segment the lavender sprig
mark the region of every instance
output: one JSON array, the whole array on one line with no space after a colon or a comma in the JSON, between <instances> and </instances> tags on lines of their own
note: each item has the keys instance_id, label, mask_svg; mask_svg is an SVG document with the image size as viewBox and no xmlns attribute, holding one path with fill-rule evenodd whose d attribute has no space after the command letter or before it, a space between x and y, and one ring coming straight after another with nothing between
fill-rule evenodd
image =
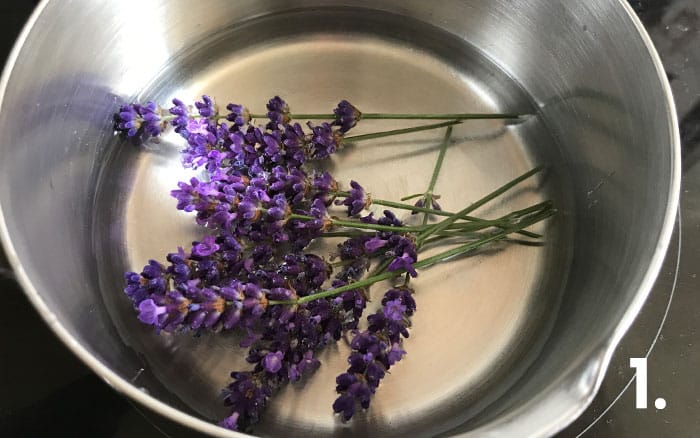
<instances>
[{"instance_id":1,"label":"lavender sprig","mask_svg":"<svg viewBox=\"0 0 700 438\"><path fill-rule=\"evenodd\" d=\"M371 400L371 395L375 393L381 381L386 375L389 369L400 360L406 353L402 347L402 338L409 338L410 318L416 310L416 304L412 296L413 291L408 288L394 288L386 292L382 300L382 308L375 314L368 316L369 328L362 332L356 331L350 344L352 351L348 359L349 367L347 371L336 378L336 391L340 394L333 404L333 409L336 413L340 413L344 421L350 420L355 413L358 406L368 410Z\"/></svg>"},{"instance_id":2,"label":"lavender sprig","mask_svg":"<svg viewBox=\"0 0 700 438\"><path fill-rule=\"evenodd\" d=\"M195 102L196 113L189 114L191 118L203 117L215 120L226 119L241 127L254 119L260 119L269 118L271 129L278 125L284 125L293 120L333 120L335 125L339 126L341 132L345 133L355 126L360 120L462 120L493 119L519 119L528 116L523 114L501 113L456 113L434 114L363 113L347 100L341 100L332 113L318 114L292 114L288 105L278 96L271 98L266 106L268 111L266 114L252 114L245 106L230 103L226 107L230 112L226 114L219 114L212 98L205 95L202 100ZM167 122L188 115L190 109L177 99L173 99L174 106L170 111L170 116L161 116L162 120ZM136 105L125 105L120 112L129 111L127 107L131 106L133 110ZM119 127L127 131L133 127ZM133 136L133 132L128 135Z\"/></svg>"}]
</instances>

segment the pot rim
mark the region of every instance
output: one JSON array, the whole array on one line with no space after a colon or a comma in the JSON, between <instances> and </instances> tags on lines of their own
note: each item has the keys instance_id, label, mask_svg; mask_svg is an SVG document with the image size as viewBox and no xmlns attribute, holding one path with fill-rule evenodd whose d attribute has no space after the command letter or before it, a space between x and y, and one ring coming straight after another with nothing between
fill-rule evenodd
<instances>
[{"instance_id":1,"label":"pot rim","mask_svg":"<svg viewBox=\"0 0 700 438\"><path fill-rule=\"evenodd\" d=\"M665 257L672 235L679 203L681 175L680 166L681 161L680 140L676 110L670 86L659 56L645 28L626 0L612 0L622 8L635 27L644 44L657 72L659 81L666 98L664 102L671 134L670 143L673 149L671 180L664 219L651 261L634 298L609 339L601 343L595 351L600 352L590 358L588 363L575 367L559 381L563 383L580 383L582 373L590 372L594 373L591 383L578 394L580 401L570 406L559 406L560 415L550 416L546 424L530 423L533 428L517 427L520 436L549 436L561 430L572 422L589 406L599 389L615 349L641 309L655 282ZM65 328L43 300L24 270L12 243L2 207L0 204L0 241L16 279L34 307L58 338L84 363L110 386L120 393L127 396L153 411L187 427L216 437L244 437L250 435L228 430L177 409L144 392L116 373L106 364L96 358ZM0 78L0 112L11 74L26 40L44 10L51 0L41 0L24 26L9 55ZM506 418L496 424L468 432L467 435L478 434L498 435L505 431L498 425L506 425L510 422ZM508 416L511 420L520 417L536 414L529 404ZM564 394L565 388L559 392L569 400L572 394Z\"/></svg>"}]
</instances>

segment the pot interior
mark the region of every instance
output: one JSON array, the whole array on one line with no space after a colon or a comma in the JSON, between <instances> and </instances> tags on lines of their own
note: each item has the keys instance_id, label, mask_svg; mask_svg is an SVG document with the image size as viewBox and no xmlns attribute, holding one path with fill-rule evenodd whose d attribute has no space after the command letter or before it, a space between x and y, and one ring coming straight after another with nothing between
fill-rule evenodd
<instances>
[{"instance_id":1,"label":"pot interior","mask_svg":"<svg viewBox=\"0 0 700 438\"><path fill-rule=\"evenodd\" d=\"M489 218L550 198L560 213L532 230L546 235L545 246L497 245L423 271L414 282L418 309L405 348L408 354L382 383L369 409L344 425L332 413L336 375L345 371L349 348L344 340L320 354L323 366L313 375L274 396L256 433L266 435L369 435L431 435L487 427L571 384L571 374L594 361L597 367L557 415L568 416L583 408L605 363L595 362L622 320L646 296L642 286L661 242L673 191L673 147L663 89L641 41L619 7L609 6L605 12L622 23L622 29L606 28L598 10L552 8L547 33L536 25L545 2L534 2L527 8L515 1L510 10L522 9L520 18L509 15L507 2L454 5L464 24L442 10L430 16L415 2L393 11L391 2L351 7L282 9L261 2L245 17L230 10L184 37L163 18L150 28L155 35L149 43L155 61L127 53L127 32L116 33L123 60L76 63L81 75L26 76L25 85L7 88L0 125L16 147L4 146L0 190L4 219L17 260L46 309L87 351L122 378L161 401L209 421L227 415L219 397L231 371L248 369L236 334L157 334L139 322L123 290L123 271L140 269L151 258L164 261L165 255L202 238L206 231L195 225L193 216L176 210L169 191L198 173L181 167L178 156L185 142L174 132L142 148L111 135L110 114L124 101L153 100L166 106L174 96L189 103L203 94L214 96L220 104L243 103L256 113L264 112L264 103L275 94L284 97L295 112L326 112L342 98L368 112L514 112L534 115L520 122L468 121L456 127L436 190L444 209L454 212L537 165L547 166L543 173L474 213ZM345 188L355 178L376 198L393 199L426 190L443 131L436 131L348 145L326 167ZM608 51L633 50L637 80L650 85L646 96L624 77L633 67L613 68L601 44L621 33L626 42ZM32 31L9 79L21 84L21 73L33 64L29 50L49 43ZM16 102L27 102L49 128L38 130L7 113ZM363 121L352 133L405 127L408 123ZM573 23L580 27L583 37L552 37ZM39 176L16 190L22 169L34 169ZM321 253L329 254L340 240L328 240L315 246ZM173 7L171 22L187 20L184 8ZM374 309L388 283L372 287ZM51 2L41 16L65 16ZM563 422L555 420L538 430L554 431ZM598 71L598 77L578 73L586 69ZM268 5L272 13L253 13ZM190 20L206 20L200 11Z\"/></svg>"}]
</instances>

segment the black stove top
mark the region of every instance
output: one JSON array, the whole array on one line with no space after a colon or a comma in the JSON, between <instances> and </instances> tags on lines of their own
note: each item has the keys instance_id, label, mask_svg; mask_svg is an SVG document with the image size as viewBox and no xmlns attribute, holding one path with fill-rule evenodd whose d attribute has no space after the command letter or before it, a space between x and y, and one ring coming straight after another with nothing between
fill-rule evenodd
<instances>
[{"instance_id":1,"label":"black stove top","mask_svg":"<svg viewBox=\"0 0 700 438\"><path fill-rule=\"evenodd\" d=\"M598 396L584 414L558 436L565 437L649 437L666 436L683 437L700 436L700 332L700 303L696 260L700 260L700 134L700 0L635 0L629 2L645 24L661 56L675 96L682 139L683 175L681 195L681 212L666 260L653 291L639 316L617 350ZM4 314L0 321L0 344L4 353L0 365L0 436L94 436L125 437L194 436L193 432L134 405L111 389L68 351L45 325L14 281L0 252L0 292L3 296ZM27 0L3 0L0 5L0 59L4 59L36 2ZM649 409L635 409L634 370L629 365L630 357L648 357ZM664 410L653 407L657 397L667 401Z\"/></svg>"}]
</instances>

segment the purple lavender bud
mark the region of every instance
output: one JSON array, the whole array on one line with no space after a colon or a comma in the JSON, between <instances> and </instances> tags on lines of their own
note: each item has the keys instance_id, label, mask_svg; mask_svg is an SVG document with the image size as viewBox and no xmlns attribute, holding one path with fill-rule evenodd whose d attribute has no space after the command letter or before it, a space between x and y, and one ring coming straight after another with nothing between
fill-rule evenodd
<instances>
[{"instance_id":1,"label":"purple lavender bud","mask_svg":"<svg viewBox=\"0 0 700 438\"><path fill-rule=\"evenodd\" d=\"M260 211L258 207L257 203L252 202L246 198L238 204L238 213L240 217L249 221L255 221L259 217Z\"/></svg>"},{"instance_id":2,"label":"purple lavender bud","mask_svg":"<svg viewBox=\"0 0 700 438\"><path fill-rule=\"evenodd\" d=\"M414 206L421 208L424 208L425 206L425 198L422 197L415 202ZM412 211L411 214L412 215L418 214L420 212L416 211Z\"/></svg>"},{"instance_id":3,"label":"purple lavender bud","mask_svg":"<svg viewBox=\"0 0 700 438\"><path fill-rule=\"evenodd\" d=\"M319 360L314 357L312 350L307 350L303 355L300 361L297 366L300 372L303 373L315 371L320 365Z\"/></svg>"},{"instance_id":4,"label":"purple lavender bud","mask_svg":"<svg viewBox=\"0 0 700 438\"><path fill-rule=\"evenodd\" d=\"M220 246L216 244L214 236L206 236L200 243L194 242L193 244L192 255L200 257L205 257L209 256L213 254L219 250Z\"/></svg>"},{"instance_id":5,"label":"purple lavender bud","mask_svg":"<svg viewBox=\"0 0 700 438\"><path fill-rule=\"evenodd\" d=\"M283 194L277 194L272 197L271 203L272 207L268 208L267 215L275 221L281 221L287 218L291 212L291 211L287 202L287 197Z\"/></svg>"},{"instance_id":6,"label":"purple lavender bud","mask_svg":"<svg viewBox=\"0 0 700 438\"><path fill-rule=\"evenodd\" d=\"M314 126L309 122L309 126L312 130L311 141L309 145L309 158L314 159L326 159L336 151L340 145L343 136L342 132L333 130L333 126L325 122L319 125Z\"/></svg>"},{"instance_id":7,"label":"purple lavender bud","mask_svg":"<svg viewBox=\"0 0 700 438\"><path fill-rule=\"evenodd\" d=\"M145 278L150 279L157 278L161 278L165 271L165 267L155 260L149 260L147 265L144 268L142 274Z\"/></svg>"},{"instance_id":8,"label":"purple lavender bud","mask_svg":"<svg viewBox=\"0 0 700 438\"><path fill-rule=\"evenodd\" d=\"M385 377L386 373L382 364L374 360L368 362L364 375L364 376L370 388L374 388L378 387L381 380Z\"/></svg>"},{"instance_id":9,"label":"purple lavender bud","mask_svg":"<svg viewBox=\"0 0 700 438\"><path fill-rule=\"evenodd\" d=\"M275 373L279 372L282 367L282 363L284 356L283 352L278 351L276 352L267 354L264 359L264 370L270 373Z\"/></svg>"},{"instance_id":10,"label":"purple lavender bud","mask_svg":"<svg viewBox=\"0 0 700 438\"><path fill-rule=\"evenodd\" d=\"M142 283L142 277L138 273L132 272L125 272L125 279L127 284L124 290L125 294L136 304L140 303L150 295L150 292L144 287L144 283Z\"/></svg>"},{"instance_id":11,"label":"purple lavender bud","mask_svg":"<svg viewBox=\"0 0 700 438\"><path fill-rule=\"evenodd\" d=\"M274 96L268 103L266 106L268 111L267 115L270 120L268 127L271 129L276 129L278 125L287 125L291 119L289 105L278 96Z\"/></svg>"},{"instance_id":12,"label":"purple lavender bud","mask_svg":"<svg viewBox=\"0 0 700 438\"><path fill-rule=\"evenodd\" d=\"M409 289L401 288L390 289L390 290L386 292L382 300L382 305L385 305L388 301L399 300L406 308L405 312L407 316L411 316L415 312L416 308L416 304L411 292Z\"/></svg>"},{"instance_id":13,"label":"purple lavender bud","mask_svg":"<svg viewBox=\"0 0 700 438\"><path fill-rule=\"evenodd\" d=\"M435 210L442 210L440 205L437 202L435 198L439 196L434 196L432 197L431 198L431 208ZM426 200L423 196L414 204L417 207L424 208L426 204ZM413 211L411 214L413 215L418 213L417 211Z\"/></svg>"},{"instance_id":14,"label":"purple lavender bud","mask_svg":"<svg viewBox=\"0 0 700 438\"><path fill-rule=\"evenodd\" d=\"M173 106L169 110L169 114L176 116L171 122L174 127L176 132L182 135L186 138L188 134L189 111L188 107L180 100L176 98L172 99Z\"/></svg>"},{"instance_id":15,"label":"purple lavender bud","mask_svg":"<svg viewBox=\"0 0 700 438\"><path fill-rule=\"evenodd\" d=\"M388 272L389 271L405 270L412 277L417 277L417 272L413 265L417 261L405 253L399 257L394 258L387 268Z\"/></svg>"},{"instance_id":16,"label":"purple lavender bud","mask_svg":"<svg viewBox=\"0 0 700 438\"><path fill-rule=\"evenodd\" d=\"M383 210L383 216L376 220L378 224L388 226L396 226L398 227L403 226L403 223L398 219L394 213L389 210Z\"/></svg>"},{"instance_id":17,"label":"purple lavender bud","mask_svg":"<svg viewBox=\"0 0 700 438\"><path fill-rule=\"evenodd\" d=\"M388 242L388 241L379 237L374 237L365 242L364 247L367 253L372 253L376 251L385 246Z\"/></svg>"},{"instance_id":18,"label":"purple lavender bud","mask_svg":"<svg viewBox=\"0 0 700 438\"><path fill-rule=\"evenodd\" d=\"M166 312L166 307L162 306L157 306L153 300L154 299L146 299L140 303L138 307L139 309L138 319L145 324L154 325L158 325L158 317Z\"/></svg>"},{"instance_id":19,"label":"purple lavender bud","mask_svg":"<svg viewBox=\"0 0 700 438\"><path fill-rule=\"evenodd\" d=\"M235 372L230 374L234 380L224 391L224 401L226 405L234 407L231 415L221 423L222 426L230 428L234 430L245 430L251 425L258 422L261 411L264 409L267 400L272 393L272 389L270 384L264 376L254 375L249 372Z\"/></svg>"},{"instance_id":20,"label":"purple lavender bud","mask_svg":"<svg viewBox=\"0 0 700 438\"><path fill-rule=\"evenodd\" d=\"M167 268L167 272L172 275L174 280L178 283L182 283L187 281L191 273L190 267L189 267L184 259L179 259L179 255L176 258L170 257L174 255L172 253L167 256L168 261L171 263L171 266Z\"/></svg>"},{"instance_id":21,"label":"purple lavender bud","mask_svg":"<svg viewBox=\"0 0 700 438\"><path fill-rule=\"evenodd\" d=\"M390 366L401 360L404 355L406 355L406 351L402 349L399 343L393 343L391 348L387 354L387 359Z\"/></svg>"},{"instance_id":22,"label":"purple lavender bud","mask_svg":"<svg viewBox=\"0 0 700 438\"><path fill-rule=\"evenodd\" d=\"M222 319L223 321L223 328L226 330L230 330L238 325L241 319L242 315L242 302L236 301L231 304L225 313Z\"/></svg>"},{"instance_id":23,"label":"purple lavender bud","mask_svg":"<svg viewBox=\"0 0 700 438\"><path fill-rule=\"evenodd\" d=\"M116 116L116 129L124 133L129 137L134 137L142 132L142 140L146 140L150 137L157 137L162 132L161 113L160 109L154 102L150 101L143 105L136 103L129 105L121 105L119 112Z\"/></svg>"},{"instance_id":24,"label":"purple lavender bud","mask_svg":"<svg viewBox=\"0 0 700 438\"><path fill-rule=\"evenodd\" d=\"M358 215L362 210L366 208L371 204L371 200L369 196L365 194L363 187L354 180L350 182L351 186L350 195L342 201L338 200L336 201L336 205L344 205L348 207L347 214L350 217Z\"/></svg>"},{"instance_id":25,"label":"purple lavender bud","mask_svg":"<svg viewBox=\"0 0 700 438\"><path fill-rule=\"evenodd\" d=\"M202 117L209 118L213 116L217 113L214 102L211 97L206 95L202 95L202 101L196 101L195 106L199 113Z\"/></svg>"},{"instance_id":26,"label":"purple lavender bud","mask_svg":"<svg viewBox=\"0 0 700 438\"><path fill-rule=\"evenodd\" d=\"M320 193L325 193L337 191L338 187L337 182L333 178L330 173L326 172L314 172L312 179L312 185L313 189Z\"/></svg>"},{"instance_id":27,"label":"purple lavender bud","mask_svg":"<svg viewBox=\"0 0 700 438\"><path fill-rule=\"evenodd\" d=\"M308 143L308 138L302 127L298 122L293 124L288 124L285 126L284 135L282 142L284 146L288 160L290 160L290 164L301 165L306 161L306 151Z\"/></svg>"},{"instance_id":28,"label":"purple lavender bud","mask_svg":"<svg viewBox=\"0 0 700 438\"><path fill-rule=\"evenodd\" d=\"M369 213L369 214L360 217L360 220L362 223L375 224L377 223L377 221L374 217L374 213L372 212Z\"/></svg>"},{"instance_id":29,"label":"purple lavender bud","mask_svg":"<svg viewBox=\"0 0 700 438\"><path fill-rule=\"evenodd\" d=\"M154 102L150 101L140 107L141 111L140 112L143 120L142 127L145 135L148 136L157 137L162 132L162 126L160 120L161 110Z\"/></svg>"},{"instance_id":30,"label":"purple lavender bud","mask_svg":"<svg viewBox=\"0 0 700 438\"><path fill-rule=\"evenodd\" d=\"M334 124L340 127L340 131L343 133L347 132L357 124L361 117L361 112L347 100L342 100L334 110L334 112L336 119Z\"/></svg>"},{"instance_id":31,"label":"purple lavender bud","mask_svg":"<svg viewBox=\"0 0 700 438\"><path fill-rule=\"evenodd\" d=\"M117 115L117 129L125 133L129 137L134 137L137 133L141 125L140 116L136 109L134 104L129 105L123 105L121 106Z\"/></svg>"},{"instance_id":32,"label":"purple lavender bud","mask_svg":"<svg viewBox=\"0 0 700 438\"><path fill-rule=\"evenodd\" d=\"M274 163L281 163L285 161L284 152L281 147L282 145L280 136L279 131L274 131L270 133L265 133L263 136L264 152L264 156Z\"/></svg>"},{"instance_id":33,"label":"purple lavender bud","mask_svg":"<svg viewBox=\"0 0 700 438\"><path fill-rule=\"evenodd\" d=\"M293 292L286 288L271 288L267 294L267 298L273 300L284 301L291 300L294 296Z\"/></svg>"},{"instance_id":34,"label":"purple lavender bud","mask_svg":"<svg viewBox=\"0 0 700 438\"><path fill-rule=\"evenodd\" d=\"M354 392L343 389L344 392L335 400L332 406L335 413L340 413L343 421L348 421L354 416L356 408L356 400L354 396Z\"/></svg>"},{"instance_id":35,"label":"purple lavender bud","mask_svg":"<svg viewBox=\"0 0 700 438\"><path fill-rule=\"evenodd\" d=\"M237 431L238 429L238 421L240 414L237 412L233 412L232 414L222 420L219 424L222 427L230 430Z\"/></svg>"},{"instance_id":36,"label":"purple lavender bud","mask_svg":"<svg viewBox=\"0 0 700 438\"><path fill-rule=\"evenodd\" d=\"M391 300L385 303L384 302L383 312L386 317L394 321L402 321L406 312L406 307L401 300L397 299L395 300Z\"/></svg>"},{"instance_id":37,"label":"purple lavender bud","mask_svg":"<svg viewBox=\"0 0 700 438\"><path fill-rule=\"evenodd\" d=\"M233 123L233 128L239 129L239 128L248 124L251 119L250 114L248 110L245 106L231 103L228 103L226 107L229 112L230 113L226 115L226 119Z\"/></svg>"},{"instance_id":38,"label":"purple lavender bud","mask_svg":"<svg viewBox=\"0 0 700 438\"><path fill-rule=\"evenodd\" d=\"M409 273L412 277L416 277L417 273L413 265L417 260L417 254L414 242L406 237L397 236L394 248L386 254L393 254L395 257L389 265L387 269L390 271L403 270Z\"/></svg>"}]
</instances>

